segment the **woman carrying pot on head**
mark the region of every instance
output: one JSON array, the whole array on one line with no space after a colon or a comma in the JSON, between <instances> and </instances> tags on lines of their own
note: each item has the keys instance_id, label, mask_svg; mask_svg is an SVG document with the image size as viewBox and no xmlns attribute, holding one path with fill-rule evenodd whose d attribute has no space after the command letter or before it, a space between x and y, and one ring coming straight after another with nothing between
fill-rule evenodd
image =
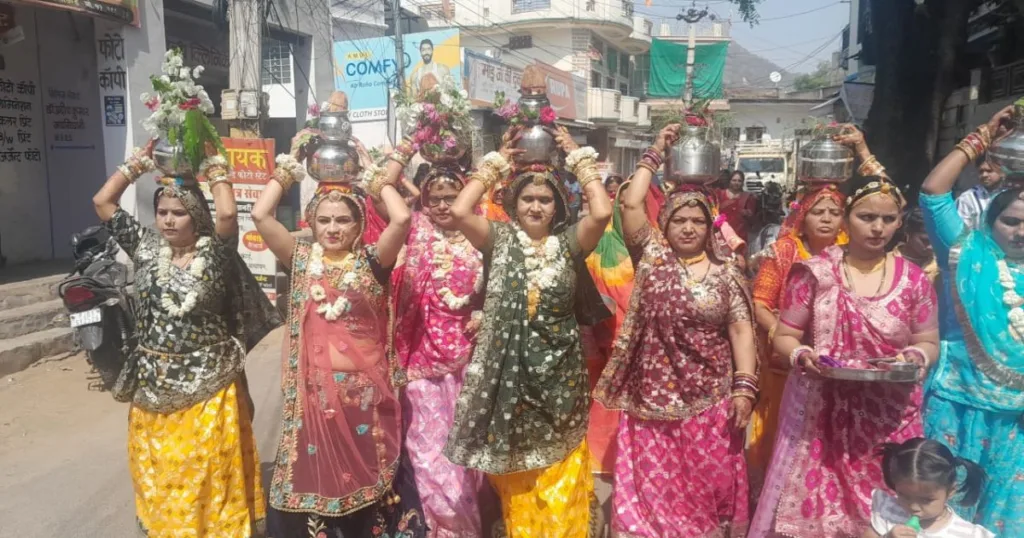
<instances>
[{"instance_id":1,"label":"woman carrying pot on head","mask_svg":"<svg viewBox=\"0 0 1024 538\"><path fill-rule=\"evenodd\" d=\"M621 196L623 228L627 244L638 260L633 295L612 357L595 391L595 398L609 408L623 410L617 437L612 529L616 536L658 538L705 536L743 536L750 517L744 446L744 429L757 396L757 360L751 310L744 277L719 229L720 219L713 190L685 183L668 192L656 226L650 225L645 210L645 198L653 173L661 166L664 154L678 136L679 125L666 127L642 159L630 183Z\"/></svg>"},{"instance_id":2,"label":"woman carrying pot on head","mask_svg":"<svg viewBox=\"0 0 1024 538\"><path fill-rule=\"evenodd\" d=\"M965 138L925 179L919 201L939 267L944 276L941 292L942 330L941 355L929 381L924 412L926 436L948 445L956 456L979 462L989 474L976 509L957 507L961 516L1005 536L1024 536L1024 483L1019 480L1024 442L1024 315L1022 309L1024 290L1024 188L1012 185L992 199L976 231L959 216L951 191L961 171L1005 131L1013 107L999 111L990 121Z\"/></svg>"},{"instance_id":3,"label":"woman carrying pot on head","mask_svg":"<svg viewBox=\"0 0 1024 538\"><path fill-rule=\"evenodd\" d=\"M119 167L93 199L96 212L134 264L138 347L132 351L114 388L115 399L132 402L129 412L129 467L135 486L136 517L140 526L150 537L191 536L258 536L263 530L265 510L258 457L253 434L251 401L244 380L245 353L282 321L237 252L238 230L235 199L225 158L208 157L197 174L206 180L216 208L213 216L192 172L171 178L162 178L153 200L157 231L143 226L117 204L125 190L141 176L153 171L154 140Z\"/></svg>"},{"instance_id":4,"label":"woman carrying pot on head","mask_svg":"<svg viewBox=\"0 0 1024 538\"><path fill-rule=\"evenodd\" d=\"M289 155L280 156L273 178L252 210L254 222L272 252L292 273L282 385L284 396L281 436L270 490L269 535L274 538L364 536L423 537L426 529L414 484L401 455L401 410L393 380L397 370L388 358L388 294L390 273L408 234L410 213L397 189L363 153L361 166L369 168L365 190L353 185L358 166L341 183L320 183L304 214L313 231L313 241L297 240L272 216L283 195L305 174L301 165ZM376 244L361 243L366 222L367 194L385 205L390 219ZM398 168L397 162L389 162L388 168Z\"/></svg>"},{"instance_id":5,"label":"woman carrying pot on head","mask_svg":"<svg viewBox=\"0 0 1024 538\"><path fill-rule=\"evenodd\" d=\"M483 320L456 409L455 421L444 452L453 463L486 472L499 495L509 538L537 537L566 538L587 537L593 488L589 452L585 440L590 400L578 326L582 322L594 323L608 315L584 265L585 258L597 245L613 211L595 164L596 154L591 148L578 148L564 127L555 132L557 145L567 154L566 167L578 178L589 203L589 215L575 222L562 173L545 164L522 165L512 174L511 158L518 154L516 130L506 133L501 153L489 153L450 209L457 225L472 245L483 253L488 273ZM473 210L486 191L510 178L505 188L504 206L513 223L489 221ZM544 76L528 68L523 79L524 92L544 92Z\"/></svg>"},{"instance_id":6,"label":"woman carrying pot on head","mask_svg":"<svg viewBox=\"0 0 1024 538\"><path fill-rule=\"evenodd\" d=\"M763 350L765 361L760 373L761 396L752 416L748 450L747 454L753 493L752 498L757 499L772 453L779 420L780 405L789 370L777 368L768 357L773 353L771 341L778 326L780 303L786 292L785 283L794 264L807 260L834 245L845 245L848 240L842 224L846 196L833 184L821 185L806 185L800 188L796 199L789 207L790 212L783 222L776 241L759 256L758 271L753 283L754 312L758 330L758 343ZM834 137L837 141L849 146L859 155L870 155L862 135L850 126L844 134Z\"/></svg>"},{"instance_id":7,"label":"woman carrying pot on head","mask_svg":"<svg viewBox=\"0 0 1024 538\"><path fill-rule=\"evenodd\" d=\"M395 149L387 169L389 182L397 181L397 174L417 152L429 160L418 183L421 193L419 211L414 212L402 269L397 278L395 348L408 382L402 396L405 419L405 447L415 473L415 478L432 538L476 538L484 535L478 498L486 483L483 473L453 464L442 453L455 414L455 402L461 389L465 367L472 355L474 335L479 326L483 299L483 258L456 226L451 209L466 183L466 171L459 162L469 150L467 141L459 141L446 153L438 154L406 140ZM420 103L436 103L438 93L451 95L452 106L438 105L451 122L460 122L459 129L421 115L417 119L416 136L425 131L469 132L468 102L447 81L438 86L431 75L426 75L422 84Z\"/></svg>"},{"instance_id":8,"label":"woman carrying pot on head","mask_svg":"<svg viewBox=\"0 0 1024 538\"><path fill-rule=\"evenodd\" d=\"M849 182L842 221L849 235L849 245L828 247L816 257L795 263L788 276L774 339L774 367L791 370L782 399L778 436L749 536L755 538L779 535L837 537L859 536L869 525L872 490L883 485L878 447L885 443L899 443L921 435L921 381L939 351L934 288L921 268L885 251L899 224L905 200L874 157L862 154L860 176ZM877 378L871 381L849 381L824 377L840 366L848 373L873 369L877 377L887 370L916 370L917 382L899 383Z\"/></svg>"}]
</instances>

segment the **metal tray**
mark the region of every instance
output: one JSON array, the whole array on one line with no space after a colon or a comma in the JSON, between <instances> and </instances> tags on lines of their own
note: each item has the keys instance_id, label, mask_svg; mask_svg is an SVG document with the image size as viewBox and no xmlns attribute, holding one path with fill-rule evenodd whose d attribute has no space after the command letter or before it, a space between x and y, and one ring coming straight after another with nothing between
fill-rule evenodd
<instances>
[{"instance_id":1,"label":"metal tray","mask_svg":"<svg viewBox=\"0 0 1024 538\"><path fill-rule=\"evenodd\" d=\"M836 368L821 366L822 376L831 379L847 381L866 382L913 383L918 380L919 365L912 363L893 363L887 365L887 369Z\"/></svg>"}]
</instances>

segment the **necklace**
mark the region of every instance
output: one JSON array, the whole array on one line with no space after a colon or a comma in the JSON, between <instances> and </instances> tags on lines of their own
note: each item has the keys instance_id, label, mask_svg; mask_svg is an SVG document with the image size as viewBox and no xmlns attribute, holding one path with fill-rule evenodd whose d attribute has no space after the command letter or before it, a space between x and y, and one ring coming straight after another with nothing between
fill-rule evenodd
<instances>
[{"instance_id":1,"label":"necklace","mask_svg":"<svg viewBox=\"0 0 1024 538\"><path fill-rule=\"evenodd\" d=\"M324 317L327 321L334 321L350 311L352 306L351 302L346 298L345 293L359 280L355 265L356 257L351 251L340 261L330 265L337 267L343 271L343 275L336 288L340 294L333 303L326 302L327 294L322 284L324 273L324 249L319 243L314 243L312 247L309 262L307 266L307 272L311 280L317 280L309 287L309 297L318 304L317 313Z\"/></svg>"},{"instance_id":2,"label":"necklace","mask_svg":"<svg viewBox=\"0 0 1024 538\"><path fill-rule=\"evenodd\" d=\"M685 267L691 266L702 262L706 260L707 256L706 252L702 252L698 255L693 257L687 258L677 258L681 264Z\"/></svg>"},{"instance_id":3,"label":"necklace","mask_svg":"<svg viewBox=\"0 0 1024 538\"><path fill-rule=\"evenodd\" d=\"M453 279L449 276L454 269L454 259L466 260L477 259L479 255L471 249L463 234L457 232L453 234L447 233L441 233L435 230L431 247L432 254L431 261L434 268L430 276L436 281L442 282L442 286L437 292L444 304L453 311L460 310L471 303L474 294L480 293L483 282L482 264L477 264L474 276L474 287L473 292L463 295L456 294L446 283Z\"/></svg>"},{"instance_id":4,"label":"necklace","mask_svg":"<svg viewBox=\"0 0 1024 538\"><path fill-rule=\"evenodd\" d=\"M856 260L851 260L848 253L844 258L846 265L853 268L863 275L870 275L884 268L887 261L888 255L883 256L880 260L874 262L869 266Z\"/></svg>"},{"instance_id":5,"label":"necklace","mask_svg":"<svg viewBox=\"0 0 1024 538\"><path fill-rule=\"evenodd\" d=\"M171 279L171 267L173 266L174 248L165 240L160 249L157 267L157 283L163 290L160 300L160 304L164 311L174 317L182 318L194 309L198 301L200 286L194 286L185 296L179 305L169 293L169 287ZM197 242L195 251L191 254L191 258L185 261L181 269L187 268L189 274L197 280L201 280L206 267L206 252L211 242L209 237L203 236Z\"/></svg>"},{"instance_id":6,"label":"necklace","mask_svg":"<svg viewBox=\"0 0 1024 538\"><path fill-rule=\"evenodd\" d=\"M872 270L868 272L858 271L864 276L868 276L878 271L878 267L881 266L882 273L881 278L875 293L870 297L876 297L881 295L886 279L887 273L887 266L888 254L882 258L880 263L876 264ZM842 266L847 282L847 286L848 290L856 294L854 282L849 270L850 265L847 256L844 255Z\"/></svg>"},{"instance_id":7,"label":"necklace","mask_svg":"<svg viewBox=\"0 0 1024 538\"><path fill-rule=\"evenodd\" d=\"M525 264L528 280L527 304L529 317L534 318L539 303L542 291L554 287L557 281L558 276L566 270L566 260L561 254L560 243L557 237L553 235L539 241L532 240L525 231L519 229L516 235L525 256Z\"/></svg>"},{"instance_id":8,"label":"necklace","mask_svg":"<svg viewBox=\"0 0 1024 538\"><path fill-rule=\"evenodd\" d=\"M1011 336L1019 343L1024 343L1024 299L1016 292L1016 283L1008 264L1005 259L1000 259L997 264L999 275L999 282L1004 291L1003 294L1003 302L1009 309L1008 316L1009 327Z\"/></svg>"}]
</instances>

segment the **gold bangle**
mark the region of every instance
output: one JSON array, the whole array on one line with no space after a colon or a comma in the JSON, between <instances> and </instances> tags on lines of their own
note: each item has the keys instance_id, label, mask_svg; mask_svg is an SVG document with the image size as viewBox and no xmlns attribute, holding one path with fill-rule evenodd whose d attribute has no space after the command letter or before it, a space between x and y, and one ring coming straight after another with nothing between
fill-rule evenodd
<instances>
[{"instance_id":1,"label":"gold bangle","mask_svg":"<svg viewBox=\"0 0 1024 538\"><path fill-rule=\"evenodd\" d=\"M637 168L643 168L651 172L652 175L656 175L657 173L653 166L649 163L645 161L641 161L637 163Z\"/></svg>"},{"instance_id":2,"label":"gold bangle","mask_svg":"<svg viewBox=\"0 0 1024 538\"><path fill-rule=\"evenodd\" d=\"M973 162L977 159L977 155L974 149L968 144L962 141L954 148L963 153L969 162Z\"/></svg>"},{"instance_id":3,"label":"gold bangle","mask_svg":"<svg viewBox=\"0 0 1024 538\"><path fill-rule=\"evenodd\" d=\"M577 175L577 179L581 187L582 188L594 181L601 179L600 173L597 171L596 166L592 161L585 161L576 167Z\"/></svg>"},{"instance_id":4,"label":"gold bangle","mask_svg":"<svg viewBox=\"0 0 1024 538\"><path fill-rule=\"evenodd\" d=\"M380 200L381 198L383 189L390 184L387 180L387 177L384 171L381 169L375 173L368 183L367 190L368 194L375 200Z\"/></svg>"},{"instance_id":5,"label":"gold bangle","mask_svg":"<svg viewBox=\"0 0 1024 538\"><path fill-rule=\"evenodd\" d=\"M282 167L277 167L272 174L272 179L276 181L280 184L284 191L289 191L295 182L295 176Z\"/></svg>"},{"instance_id":6,"label":"gold bangle","mask_svg":"<svg viewBox=\"0 0 1024 538\"><path fill-rule=\"evenodd\" d=\"M231 187L233 186L227 175L211 178L208 177L208 188L212 189L216 186L222 184L226 184Z\"/></svg>"},{"instance_id":7,"label":"gold bangle","mask_svg":"<svg viewBox=\"0 0 1024 538\"><path fill-rule=\"evenodd\" d=\"M392 152L389 156L389 160L393 161L399 164L404 168L409 164L410 157L400 152Z\"/></svg>"},{"instance_id":8,"label":"gold bangle","mask_svg":"<svg viewBox=\"0 0 1024 538\"><path fill-rule=\"evenodd\" d=\"M976 130L977 134L981 137L981 140L986 148L991 144L992 140L992 135L990 130L987 124L981 124Z\"/></svg>"},{"instance_id":9,"label":"gold bangle","mask_svg":"<svg viewBox=\"0 0 1024 538\"><path fill-rule=\"evenodd\" d=\"M135 183L138 177L130 167L126 164L122 164L117 167L118 171L127 179L130 184Z\"/></svg>"},{"instance_id":10,"label":"gold bangle","mask_svg":"<svg viewBox=\"0 0 1024 538\"><path fill-rule=\"evenodd\" d=\"M473 174L472 179L479 181L484 185L486 190L490 191L497 182L500 176L498 172L493 165L487 164L486 163Z\"/></svg>"},{"instance_id":11,"label":"gold bangle","mask_svg":"<svg viewBox=\"0 0 1024 538\"><path fill-rule=\"evenodd\" d=\"M858 168L857 173L863 177L882 176L885 170L885 169L874 155L870 155Z\"/></svg>"}]
</instances>

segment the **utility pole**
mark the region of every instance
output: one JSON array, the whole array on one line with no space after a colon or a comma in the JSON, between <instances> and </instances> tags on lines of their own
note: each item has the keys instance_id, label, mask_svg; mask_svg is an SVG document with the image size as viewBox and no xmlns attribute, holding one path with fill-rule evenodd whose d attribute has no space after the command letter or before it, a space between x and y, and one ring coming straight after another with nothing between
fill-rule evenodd
<instances>
[{"instance_id":1,"label":"utility pole","mask_svg":"<svg viewBox=\"0 0 1024 538\"><path fill-rule=\"evenodd\" d=\"M236 92L237 102L237 119L231 122L230 136L234 138L260 138L260 118L263 112L262 71L262 29L265 0L230 0L229 20L230 48L229 82L230 88Z\"/></svg>"},{"instance_id":2,"label":"utility pole","mask_svg":"<svg viewBox=\"0 0 1024 538\"><path fill-rule=\"evenodd\" d=\"M391 0L391 8L394 26L395 51L396 59L396 69L395 80L397 91L401 92L405 91L405 85L404 72L405 68L404 61L404 49L400 0ZM388 97L388 108L387 131L388 137L392 146L397 146L401 135L397 125L394 105L394 101L389 93Z\"/></svg>"},{"instance_id":3,"label":"utility pole","mask_svg":"<svg viewBox=\"0 0 1024 538\"><path fill-rule=\"evenodd\" d=\"M707 7L702 10L697 10L695 0L688 10L677 15L676 19L689 23L689 30L686 71L686 80L684 94L684 105L688 109L692 106L693 100L693 76L695 59L696 37L696 23L701 20L709 14ZM714 20L714 15L711 15L711 20Z\"/></svg>"}]
</instances>

